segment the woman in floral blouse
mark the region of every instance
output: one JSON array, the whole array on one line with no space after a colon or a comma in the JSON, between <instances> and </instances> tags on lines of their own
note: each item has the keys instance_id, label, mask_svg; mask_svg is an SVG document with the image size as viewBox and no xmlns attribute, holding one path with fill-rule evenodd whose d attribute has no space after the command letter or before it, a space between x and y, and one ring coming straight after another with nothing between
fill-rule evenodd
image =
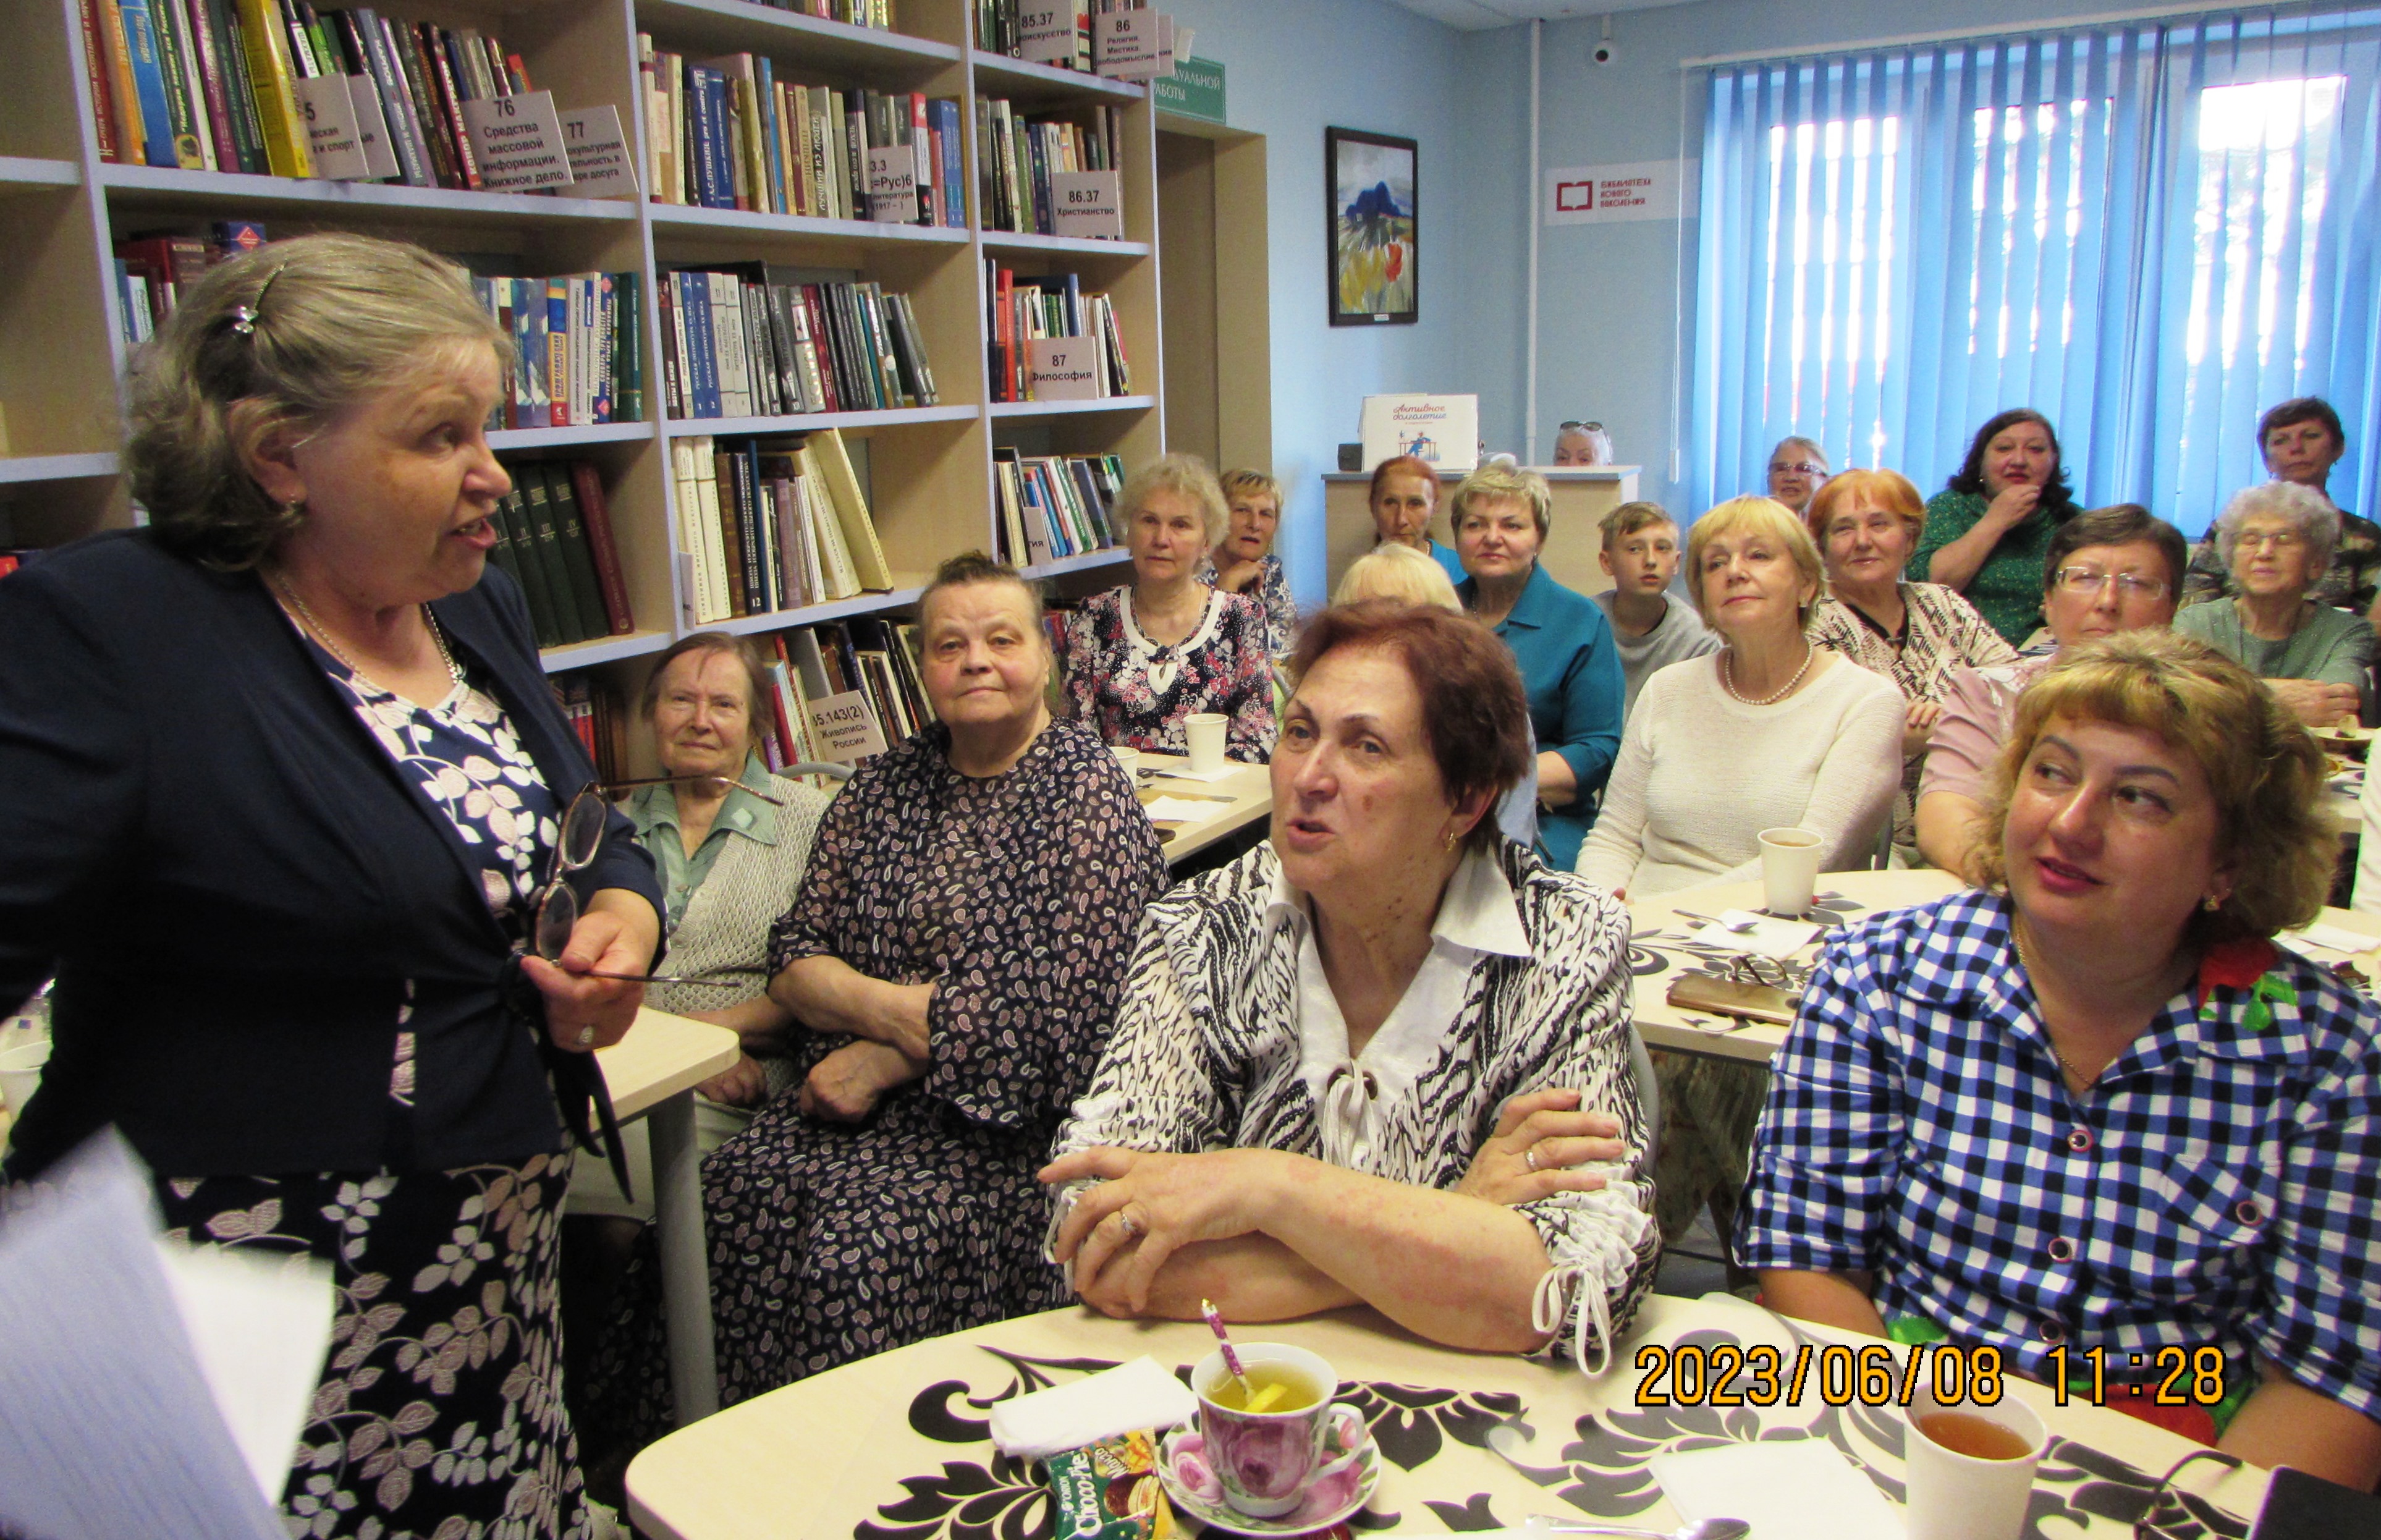
<instances>
[{"instance_id":1,"label":"woman in floral blouse","mask_svg":"<svg viewBox=\"0 0 2381 1540\"><path fill-rule=\"evenodd\" d=\"M1130 478L1117 499L1134 569L1133 582L1090 597L1067 620L1066 690L1077 717L1093 727L1107 744L1179 755L1189 752L1183 719L1194 714L1220 714L1228 717L1227 752L1232 759L1264 764L1274 747L1275 725L1266 620L1255 599L1210 588L1196 577L1227 524L1224 496L1212 473L1195 456L1166 455Z\"/></svg>"},{"instance_id":2,"label":"woman in floral blouse","mask_svg":"<svg viewBox=\"0 0 2381 1540\"><path fill-rule=\"evenodd\" d=\"M2005 666L2018 654L1964 597L1941 584L1899 581L1925 522L1925 507L1914 484L1890 470L1852 470L1827 482L1813 496L1804 517L1825 561L1829 591L1813 611L1807 635L1895 683L1910 703L1902 744L1905 770L1894 820L1895 845L1914 863L1915 841L1911 810L1927 747L1953 670Z\"/></svg>"},{"instance_id":3,"label":"woman in floral blouse","mask_svg":"<svg viewBox=\"0 0 2381 1540\"><path fill-rule=\"evenodd\" d=\"M1264 472L1244 469L1225 472L1219 483L1228 508L1228 528L1225 538L1198 573L1199 580L1220 591L1246 595L1259 602L1265 615L1267 650L1276 658L1285 657L1294 645L1299 617L1281 559L1272 551L1282 511L1282 493L1277 481Z\"/></svg>"},{"instance_id":4,"label":"woman in floral blouse","mask_svg":"<svg viewBox=\"0 0 2381 1540\"><path fill-rule=\"evenodd\" d=\"M2325 756L2269 691L2237 665L2185 637L2141 630L2070 650L2021 696L1988 813L1983 889L1885 913L1835 934L1777 1057L1732 1244L1738 1263L1760 1271L1766 1303L1789 1315L1906 1341L1994 1346L2008 1370L2057 1381L2264 1465L2289 1464L2364 1491L2381 1473L2381 1256L2369 1215L2381 1162L2375 1003L2271 938L2319 914L2338 852L2320 799ZM2154 1392L2178 1363L2193 1371L2192 1406L2160 1405Z\"/></svg>"}]
</instances>

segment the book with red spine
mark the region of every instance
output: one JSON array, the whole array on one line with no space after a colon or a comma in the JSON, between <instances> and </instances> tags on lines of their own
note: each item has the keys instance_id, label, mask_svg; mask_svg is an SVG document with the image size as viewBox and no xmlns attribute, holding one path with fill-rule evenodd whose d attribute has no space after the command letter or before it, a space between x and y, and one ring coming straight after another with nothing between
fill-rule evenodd
<instances>
[{"instance_id":1,"label":"book with red spine","mask_svg":"<svg viewBox=\"0 0 2381 1540\"><path fill-rule=\"evenodd\" d=\"M836 381L829 338L832 335L820 286L816 284L806 284L801 287L801 298L810 316L810 332L815 347L820 350L818 361L824 411L835 412L846 409Z\"/></svg>"},{"instance_id":2,"label":"book with red spine","mask_svg":"<svg viewBox=\"0 0 2381 1540\"><path fill-rule=\"evenodd\" d=\"M455 149L457 161L466 190L481 190L483 184L461 107L463 99L457 85L448 53L434 23L416 23L416 43L425 61L425 72L433 81L440 112Z\"/></svg>"},{"instance_id":3,"label":"book with red spine","mask_svg":"<svg viewBox=\"0 0 2381 1540\"><path fill-rule=\"evenodd\" d=\"M99 152L103 160L113 163L120 160L116 133L116 118L108 78L108 65L102 43L102 30L96 8L102 0L78 0L84 65Z\"/></svg>"},{"instance_id":4,"label":"book with red spine","mask_svg":"<svg viewBox=\"0 0 2381 1540\"><path fill-rule=\"evenodd\" d=\"M209 0L178 0L187 6L188 31L196 58L201 87L207 104L209 125L219 169L236 171L243 165L233 123L233 109L224 62L215 44L217 28L210 12Z\"/></svg>"},{"instance_id":5,"label":"book with red spine","mask_svg":"<svg viewBox=\"0 0 2381 1540\"><path fill-rule=\"evenodd\" d=\"M592 461L580 460L571 463L570 476L595 568L610 634L628 635L634 629L632 612L599 472Z\"/></svg>"}]
</instances>

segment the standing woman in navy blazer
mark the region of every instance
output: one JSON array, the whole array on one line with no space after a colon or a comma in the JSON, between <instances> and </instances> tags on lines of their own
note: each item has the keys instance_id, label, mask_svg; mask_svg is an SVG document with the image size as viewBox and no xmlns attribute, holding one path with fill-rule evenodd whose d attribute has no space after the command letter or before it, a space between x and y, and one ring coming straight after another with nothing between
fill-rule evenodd
<instances>
[{"instance_id":1,"label":"standing woman in navy blazer","mask_svg":"<svg viewBox=\"0 0 2381 1540\"><path fill-rule=\"evenodd\" d=\"M518 589L487 565L493 508L510 485L482 432L506 380L511 348L454 266L418 249L348 236L307 236L221 266L188 293L134 367L126 465L151 524L70 545L0 583L0 1011L55 976L53 1059L17 1127L9 1175L26 1179L112 1123L153 1169L169 1230L266 1254L311 1253L335 1268L340 1323L282 1506L306 1534L495 1532L577 1540L591 1523L560 1390L556 1228L576 1132L603 1092L590 1052L626 1033L659 935L657 884L625 817L610 813L594 856L569 877L580 911L556 964L522 951L569 805L593 774L546 688Z\"/></svg>"}]
</instances>

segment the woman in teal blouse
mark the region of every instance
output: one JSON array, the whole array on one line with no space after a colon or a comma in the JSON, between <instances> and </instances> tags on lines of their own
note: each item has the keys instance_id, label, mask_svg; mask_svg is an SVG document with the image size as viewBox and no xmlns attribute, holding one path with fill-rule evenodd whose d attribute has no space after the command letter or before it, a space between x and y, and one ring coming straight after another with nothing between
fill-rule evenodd
<instances>
[{"instance_id":1,"label":"woman in teal blouse","mask_svg":"<svg viewBox=\"0 0 2381 1540\"><path fill-rule=\"evenodd\" d=\"M1960 470L1926 507L1924 526L1907 570L1910 581L1935 582L1963 594L2010 645L2020 646L2043 625L2044 560L2051 537L2061 524L2080 511L2072 498L2055 430L2042 413L2021 408L2003 411L1987 421L1975 435Z\"/></svg>"},{"instance_id":2,"label":"woman in teal blouse","mask_svg":"<svg viewBox=\"0 0 2381 1540\"><path fill-rule=\"evenodd\" d=\"M1608 622L1599 605L1548 576L1538 560L1549 526L1550 493L1543 476L1490 464L1471 473L1452 494L1449 508L1457 552L1467 576L1456 590L1464 605L1507 642L1520 666L1536 739L1541 843L1558 869L1573 865L1618 751L1625 696L1623 672Z\"/></svg>"}]
</instances>

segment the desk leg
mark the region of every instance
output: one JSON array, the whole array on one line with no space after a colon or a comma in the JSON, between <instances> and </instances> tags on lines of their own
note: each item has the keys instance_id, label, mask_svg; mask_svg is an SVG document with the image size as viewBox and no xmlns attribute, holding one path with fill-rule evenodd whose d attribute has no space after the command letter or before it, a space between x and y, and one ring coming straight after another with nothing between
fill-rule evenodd
<instances>
[{"instance_id":1,"label":"desk leg","mask_svg":"<svg viewBox=\"0 0 2381 1540\"><path fill-rule=\"evenodd\" d=\"M718 1410L718 1393L700 1180L700 1155L695 1137L694 1094L689 1089L654 1105L647 1114L673 1397L678 1424L682 1426Z\"/></svg>"}]
</instances>

